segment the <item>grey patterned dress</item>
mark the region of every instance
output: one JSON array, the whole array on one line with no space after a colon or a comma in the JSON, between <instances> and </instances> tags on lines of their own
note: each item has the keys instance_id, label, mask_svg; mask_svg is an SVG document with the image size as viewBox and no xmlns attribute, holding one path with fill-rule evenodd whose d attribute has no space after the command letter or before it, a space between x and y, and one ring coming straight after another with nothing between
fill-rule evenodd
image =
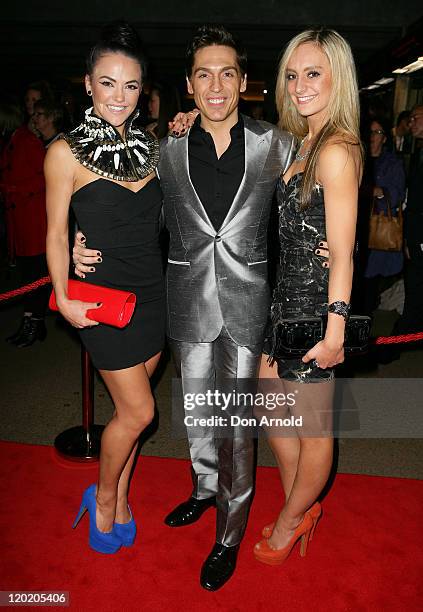
<instances>
[{"instance_id":1,"label":"grey patterned dress","mask_svg":"<svg viewBox=\"0 0 423 612\"><path fill-rule=\"evenodd\" d=\"M322 267L322 260L315 252L319 242L326 240L325 214L323 188L317 184L312 194L311 204L303 211L300 207L299 193L303 173L296 173L285 183L282 178L278 182L276 195L278 204L279 216L280 265L271 308L271 323L264 351L272 355L275 327L280 319L290 319L319 316L327 313L328 285L329 270ZM311 363L305 365L300 358L291 359L277 359L279 378L299 382L320 382L331 380L334 374L333 369L321 369Z\"/></svg>"}]
</instances>

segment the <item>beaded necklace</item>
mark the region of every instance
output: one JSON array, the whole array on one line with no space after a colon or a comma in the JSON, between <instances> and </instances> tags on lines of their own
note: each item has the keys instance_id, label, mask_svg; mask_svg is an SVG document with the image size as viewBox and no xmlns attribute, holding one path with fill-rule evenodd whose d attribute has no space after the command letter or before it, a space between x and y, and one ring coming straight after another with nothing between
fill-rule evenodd
<instances>
[{"instance_id":1,"label":"beaded necklace","mask_svg":"<svg viewBox=\"0 0 423 612\"><path fill-rule=\"evenodd\" d=\"M75 157L79 162L90 170L104 177L120 181L136 182L144 178L153 172L157 165L159 157L159 145L157 140L149 133L141 129L131 126L139 114L138 110L126 120L124 138L119 133L116 128L103 119L93 114L93 107L85 110L85 119L79 126L64 136Z\"/></svg>"}]
</instances>

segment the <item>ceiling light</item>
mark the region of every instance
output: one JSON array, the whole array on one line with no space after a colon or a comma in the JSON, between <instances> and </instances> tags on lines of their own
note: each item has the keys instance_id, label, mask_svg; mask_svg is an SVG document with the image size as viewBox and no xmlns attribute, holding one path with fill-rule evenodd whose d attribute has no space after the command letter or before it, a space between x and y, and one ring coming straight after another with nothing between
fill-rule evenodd
<instances>
[{"instance_id":1,"label":"ceiling light","mask_svg":"<svg viewBox=\"0 0 423 612\"><path fill-rule=\"evenodd\" d=\"M393 82L395 79L392 77L385 77L375 81L375 84L380 85L384 85Z\"/></svg>"},{"instance_id":2,"label":"ceiling light","mask_svg":"<svg viewBox=\"0 0 423 612\"><path fill-rule=\"evenodd\" d=\"M415 61L403 67L393 70L393 73L400 74L402 74L411 73L420 69L423 68L423 57L417 57L419 58Z\"/></svg>"}]
</instances>

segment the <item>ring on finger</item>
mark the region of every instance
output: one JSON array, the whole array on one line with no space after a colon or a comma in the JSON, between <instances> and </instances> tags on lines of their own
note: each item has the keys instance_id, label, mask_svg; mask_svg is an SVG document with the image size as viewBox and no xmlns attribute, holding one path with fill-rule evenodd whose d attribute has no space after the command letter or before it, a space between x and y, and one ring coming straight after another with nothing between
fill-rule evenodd
<instances>
[{"instance_id":1,"label":"ring on finger","mask_svg":"<svg viewBox=\"0 0 423 612\"><path fill-rule=\"evenodd\" d=\"M317 360L315 358L313 361L313 365L318 368L320 368L320 366Z\"/></svg>"}]
</instances>

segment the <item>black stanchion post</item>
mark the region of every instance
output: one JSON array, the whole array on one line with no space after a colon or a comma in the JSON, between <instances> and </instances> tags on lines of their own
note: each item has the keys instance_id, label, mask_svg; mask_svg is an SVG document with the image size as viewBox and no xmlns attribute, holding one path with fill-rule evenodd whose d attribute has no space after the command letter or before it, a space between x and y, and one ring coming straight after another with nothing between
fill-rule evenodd
<instances>
[{"instance_id":1,"label":"black stanchion post","mask_svg":"<svg viewBox=\"0 0 423 612\"><path fill-rule=\"evenodd\" d=\"M98 460L100 449L100 442L101 436L104 426L93 424L94 386L94 377L93 368L87 351L82 347L81 359L82 373L82 426L77 426L64 431L55 438L55 447L58 453L65 458L72 461L87 462Z\"/></svg>"},{"instance_id":2,"label":"black stanchion post","mask_svg":"<svg viewBox=\"0 0 423 612\"><path fill-rule=\"evenodd\" d=\"M94 391L94 381L93 370L88 352L82 347L81 356L82 391L82 402L83 412L82 416L84 429L88 432L93 422Z\"/></svg>"}]
</instances>

